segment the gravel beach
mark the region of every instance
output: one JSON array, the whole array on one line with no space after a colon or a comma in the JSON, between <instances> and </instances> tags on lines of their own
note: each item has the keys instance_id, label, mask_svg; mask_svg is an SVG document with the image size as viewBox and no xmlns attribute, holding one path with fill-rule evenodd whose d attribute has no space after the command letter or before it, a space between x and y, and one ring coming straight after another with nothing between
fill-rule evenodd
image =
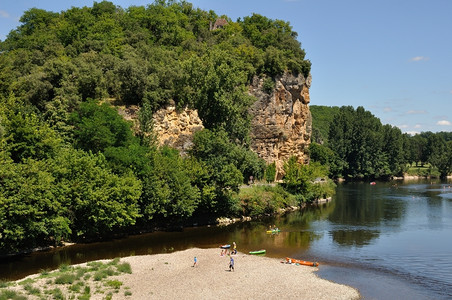
<instances>
[{"instance_id":1,"label":"gravel beach","mask_svg":"<svg viewBox=\"0 0 452 300\"><path fill-rule=\"evenodd\" d=\"M126 297L120 294L114 295L114 299L209 299L229 298L252 299L359 299L360 295L356 289L319 278L315 273L316 268L304 266L284 264L277 259L239 253L233 256L235 263L234 271L229 271L229 256L220 256L220 249L202 249L194 248L169 254L162 254L143 256L124 257L120 261L129 262L132 267L133 274L121 276L119 280L123 281L125 286L130 286L132 293L132 297ZM193 267L195 255L197 259L197 265Z\"/></svg>"},{"instance_id":2,"label":"gravel beach","mask_svg":"<svg viewBox=\"0 0 452 300\"><path fill-rule=\"evenodd\" d=\"M145 255L120 258L120 263L130 263L132 274L124 273L111 276L108 280L121 282L121 287L106 298L106 292L100 293L93 291L100 289L101 283L90 278L86 284L91 286L91 294L89 299L216 299L227 298L260 299L360 299L360 294L356 289L319 278L315 272L318 268L282 263L279 259L250 255L239 252L232 256L234 260L234 271L230 271L229 266L230 256L220 256L221 249L217 248L204 249L193 248L167 254ZM61 286L44 279L37 279L39 274L28 276L29 280L36 279L35 285L51 290L57 288L61 288L65 299L77 299ZM24 285L19 282L12 289L20 291ZM28 299L43 299L29 294ZM194 267L194 257L198 258L197 263ZM86 263L78 266L85 267ZM100 262L108 263L108 260ZM26 278L20 281L26 282Z\"/></svg>"}]
</instances>

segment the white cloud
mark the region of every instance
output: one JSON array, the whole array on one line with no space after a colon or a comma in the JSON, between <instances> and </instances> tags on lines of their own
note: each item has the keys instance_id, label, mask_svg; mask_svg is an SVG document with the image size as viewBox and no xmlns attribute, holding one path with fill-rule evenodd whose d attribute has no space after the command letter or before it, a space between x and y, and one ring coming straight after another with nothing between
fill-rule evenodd
<instances>
[{"instance_id":1,"label":"white cloud","mask_svg":"<svg viewBox=\"0 0 452 300\"><path fill-rule=\"evenodd\" d=\"M422 127L422 125L418 124L417 124L413 127L417 129L418 129Z\"/></svg>"},{"instance_id":2,"label":"white cloud","mask_svg":"<svg viewBox=\"0 0 452 300\"><path fill-rule=\"evenodd\" d=\"M449 121L445 120L441 120L439 121L435 124L442 126L448 126L452 125L452 123Z\"/></svg>"},{"instance_id":3,"label":"white cloud","mask_svg":"<svg viewBox=\"0 0 452 300\"><path fill-rule=\"evenodd\" d=\"M410 127L406 124L403 124L398 126L401 130L402 129Z\"/></svg>"},{"instance_id":4,"label":"white cloud","mask_svg":"<svg viewBox=\"0 0 452 300\"><path fill-rule=\"evenodd\" d=\"M390 112L394 110L390 107L386 107L382 110L385 112Z\"/></svg>"},{"instance_id":5,"label":"white cloud","mask_svg":"<svg viewBox=\"0 0 452 300\"><path fill-rule=\"evenodd\" d=\"M426 111L422 110L410 110L405 113L409 115L418 114L426 114Z\"/></svg>"},{"instance_id":6,"label":"white cloud","mask_svg":"<svg viewBox=\"0 0 452 300\"><path fill-rule=\"evenodd\" d=\"M408 131L405 133L412 135L413 136L420 133L421 132L413 131Z\"/></svg>"},{"instance_id":7,"label":"white cloud","mask_svg":"<svg viewBox=\"0 0 452 300\"><path fill-rule=\"evenodd\" d=\"M429 57L421 56L417 56L412 58L409 60L416 62L421 61L425 61L429 60Z\"/></svg>"},{"instance_id":8,"label":"white cloud","mask_svg":"<svg viewBox=\"0 0 452 300\"><path fill-rule=\"evenodd\" d=\"M3 10L0 10L0 17L3 18L8 18L11 16L8 14L9 13Z\"/></svg>"}]
</instances>

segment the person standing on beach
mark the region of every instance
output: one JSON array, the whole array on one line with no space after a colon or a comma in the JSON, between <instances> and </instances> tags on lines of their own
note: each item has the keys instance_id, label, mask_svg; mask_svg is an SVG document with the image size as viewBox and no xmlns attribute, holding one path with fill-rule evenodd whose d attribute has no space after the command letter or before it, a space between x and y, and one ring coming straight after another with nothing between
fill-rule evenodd
<instances>
[{"instance_id":1,"label":"person standing on beach","mask_svg":"<svg viewBox=\"0 0 452 300\"><path fill-rule=\"evenodd\" d=\"M194 260L193 268L194 267L197 265L197 258L195 255Z\"/></svg>"},{"instance_id":2,"label":"person standing on beach","mask_svg":"<svg viewBox=\"0 0 452 300\"><path fill-rule=\"evenodd\" d=\"M230 258L229 271L232 271L230 270L234 271L234 260L232 256L230 256Z\"/></svg>"}]
</instances>

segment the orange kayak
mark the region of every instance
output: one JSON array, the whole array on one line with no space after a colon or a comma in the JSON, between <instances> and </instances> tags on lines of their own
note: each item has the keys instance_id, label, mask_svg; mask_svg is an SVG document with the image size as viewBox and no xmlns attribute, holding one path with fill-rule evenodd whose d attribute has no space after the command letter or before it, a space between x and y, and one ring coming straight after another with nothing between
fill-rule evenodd
<instances>
[{"instance_id":1,"label":"orange kayak","mask_svg":"<svg viewBox=\"0 0 452 300\"><path fill-rule=\"evenodd\" d=\"M286 257L286 263L291 263L303 265L316 267L320 265L319 264L318 262L314 262L299 260L291 258Z\"/></svg>"}]
</instances>

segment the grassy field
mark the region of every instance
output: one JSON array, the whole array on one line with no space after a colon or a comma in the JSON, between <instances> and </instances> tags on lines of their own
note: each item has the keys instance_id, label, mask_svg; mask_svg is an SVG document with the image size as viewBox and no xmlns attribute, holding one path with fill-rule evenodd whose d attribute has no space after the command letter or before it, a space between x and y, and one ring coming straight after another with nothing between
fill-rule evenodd
<instances>
[{"instance_id":1,"label":"grassy field","mask_svg":"<svg viewBox=\"0 0 452 300\"><path fill-rule=\"evenodd\" d=\"M406 174L410 176L430 177L437 177L441 176L437 169L433 167L429 164L424 164L422 167L420 164L417 166L414 164L410 164Z\"/></svg>"}]
</instances>

